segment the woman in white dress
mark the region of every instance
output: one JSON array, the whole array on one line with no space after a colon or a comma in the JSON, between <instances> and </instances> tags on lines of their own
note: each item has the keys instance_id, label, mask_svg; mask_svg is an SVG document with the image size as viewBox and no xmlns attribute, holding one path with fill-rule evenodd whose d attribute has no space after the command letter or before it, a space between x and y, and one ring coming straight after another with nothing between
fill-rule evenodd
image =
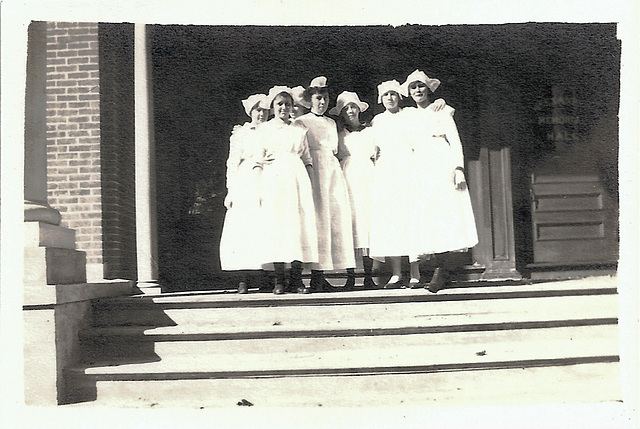
<instances>
[{"instance_id":1,"label":"woman in white dress","mask_svg":"<svg viewBox=\"0 0 640 429\"><path fill-rule=\"evenodd\" d=\"M255 94L242 101L243 106L251 121L234 127L230 140L229 156L227 162L227 187L228 191L224 203L227 209L223 226L220 244L220 258L222 270L238 271L238 293L248 293L247 271L261 269L262 261L257 251L262 246L258 241L261 233L255 226L260 213L258 176L253 172L253 164L250 160L251 156L255 151L255 140L257 127L267 120L269 111L265 104L267 96L263 94Z\"/></svg>"},{"instance_id":2,"label":"woman in white dress","mask_svg":"<svg viewBox=\"0 0 640 429\"><path fill-rule=\"evenodd\" d=\"M371 204L371 191L375 160L377 156L377 149L369 132L369 124L360 121L360 113L368 109L368 103L361 101L355 92L344 91L338 96L336 106L328 112L333 115L339 116L338 127L338 155L348 189L351 208L353 238L356 257L361 257L364 270L364 289L376 289L377 287L372 277L373 260L369 256L369 239ZM353 269L348 268L349 278L354 278Z\"/></svg>"},{"instance_id":3,"label":"woman in white dress","mask_svg":"<svg viewBox=\"0 0 640 429\"><path fill-rule=\"evenodd\" d=\"M306 129L308 138L310 152L313 159L313 170L312 183L316 214L318 241L318 253L319 259L316 269L312 270L311 287L319 291L330 291L351 289L355 281L352 269L348 274L346 288L337 288L328 283L324 277L324 270L341 270L355 267L355 262L349 198L346 183L337 157L338 141L337 127L334 120L324 115L328 107L328 91L326 78L321 76L312 80L304 95L305 100L311 104L311 112L296 119L294 123Z\"/></svg>"},{"instance_id":4,"label":"woman in white dress","mask_svg":"<svg viewBox=\"0 0 640 429\"><path fill-rule=\"evenodd\" d=\"M379 156L374 169L370 224L370 254L373 258L391 264L392 275L384 288L400 288L402 283L401 258L409 253L410 229L407 220L411 206L410 177L408 169L413 151L406 136L406 126L400 105L401 89L399 82L391 79L378 85L378 102L383 104L385 111L375 116L372 121L372 129L375 143L379 150Z\"/></svg>"},{"instance_id":5,"label":"woman in white dress","mask_svg":"<svg viewBox=\"0 0 640 429\"><path fill-rule=\"evenodd\" d=\"M403 93L412 97L417 107L404 109L409 123L410 137L414 151L414 163L415 183L419 191L412 208L412 236L414 240L412 255L428 258L435 256L436 268L431 282L425 287L432 292L436 292L447 284L450 274L443 254L452 251L465 251L477 244L478 240L474 215L464 173L464 158L462 146L453 116L455 110L448 105L438 112L430 109L429 92L435 91L440 84L439 80L430 78L422 71L416 70L407 77L402 87Z\"/></svg>"},{"instance_id":6,"label":"woman in white dress","mask_svg":"<svg viewBox=\"0 0 640 429\"><path fill-rule=\"evenodd\" d=\"M276 86L270 89L267 102L273 110L274 117L259 128L255 168L261 171L261 208L262 220L261 224L263 244L262 255L265 268L273 267L275 278L274 294L282 294L286 289L300 293L309 293L310 289L303 284L301 276L303 263L317 263L318 256L315 211L310 178L313 171L313 164L307 141L307 132L303 128L290 125L290 116L293 100L291 89L285 86ZM285 264L291 262L290 281L287 289L284 270Z\"/></svg>"},{"instance_id":7,"label":"woman in white dress","mask_svg":"<svg viewBox=\"0 0 640 429\"><path fill-rule=\"evenodd\" d=\"M414 251L414 240L411 218L413 209L417 200L412 169L414 164L412 141L409 137L412 132L404 110L399 106L403 91L401 85L395 79L378 84L378 102L383 104L385 111L375 116L372 122L372 132L379 151L379 155L374 172L370 237L370 253L373 258L391 264L392 275L384 288L391 289L403 287L402 276L402 257L409 257L410 265L410 286L420 284L419 261ZM440 99L435 101L429 109L437 110L442 108L445 104L444 100Z\"/></svg>"}]
</instances>

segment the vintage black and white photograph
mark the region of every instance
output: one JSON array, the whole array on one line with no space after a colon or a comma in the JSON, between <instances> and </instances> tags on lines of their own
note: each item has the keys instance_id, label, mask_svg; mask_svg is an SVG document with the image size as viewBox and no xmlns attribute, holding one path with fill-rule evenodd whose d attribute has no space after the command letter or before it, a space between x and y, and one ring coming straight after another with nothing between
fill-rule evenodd
<instances>
[{"instance_id":1,"label":"vintage black and white photograph","mask_svg":"<svg viewBox=\"0 0 640 429\"><path fill-rule=\"evenodd\" d=\"M637 96L637 35L622 12L635 10L630 1L600 17L574 6L559 15L504 9L505 19L474 2L312 3L243 1L236 4L158 2L101 10L79 3L77 13L6 1L2 10L2 291L3 394L18 426L47 422L34 411L72 417L111 414L91 426L144 427L174 427L194 418L194 427L560 427L634 427L637 423L637 196ZM464 19L447 8L454 5L485 13Z\"/></svg>"}]
</instances>

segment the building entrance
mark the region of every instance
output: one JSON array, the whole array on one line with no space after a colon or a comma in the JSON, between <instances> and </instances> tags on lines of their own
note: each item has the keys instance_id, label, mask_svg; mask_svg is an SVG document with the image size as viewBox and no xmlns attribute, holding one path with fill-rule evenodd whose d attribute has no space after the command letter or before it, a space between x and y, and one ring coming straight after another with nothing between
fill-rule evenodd
<instances>
[{"instance_id":1,"label":"building entrance","mask_svg":"<svg viewBox=\"0 0 640 429\"><path fill-rule=\"evenodd\" d=\"M531 174L552 165L561 172L564 164L553 164L557 149L549 138L550 129L543 111L551 96L553 87L559 84L572 89L579 105L579 122L574 147L578 149L592 137L593 119L617 111L619 91L619 45L614 24L521 24L513 25L455 26L287 27L149 26L153 70L158 218L158 253L161 285L168 290L204 289L215 287L234 287L220 267L218 247L224 217L225 169L231 129L247 120L240 101L253 93L266 92L273 85L303 86L319 74L329 77L332 105L339 91L353 90L372 106L364 120L383 109L376 102L375 85L389 79L401 80L417 67L443 81L435 96L443 98L456 109L455 117L468 162L476 162L477 176L486 178L482 185L468 176L476 209L480 209L478 225L484 238L480 247L467 255L465 263L477 272L503 257L510 268L525 273L534 261L534 233L532 227ZM617 189L617 174L596 161L595 173L606 189ZM617 154L617 135L607 135L601 146L608 157ZM514 246L506 255L496 250L499 241ZM508 169L496 169L496 162L505 162ZM617 260L617 254L606 254L608 260Z\"/></svg>"}]
</instances>

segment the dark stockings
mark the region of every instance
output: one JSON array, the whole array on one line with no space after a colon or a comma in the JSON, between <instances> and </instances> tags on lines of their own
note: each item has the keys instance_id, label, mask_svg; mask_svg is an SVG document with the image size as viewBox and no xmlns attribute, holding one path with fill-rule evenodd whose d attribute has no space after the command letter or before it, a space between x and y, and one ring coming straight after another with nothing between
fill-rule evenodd
<instances>
[{"instance_id":1,"label":"dark stockings","mask_svg":"<svg viewBox=\"0 0 640 429\"><path fill-rule=\"evenodd\" d=\"M372 277L373 259L367 256L363 256L362 259L364 271L364 290L373 290L378 288L374 281Z\"/></svg>"},{"instance_id":2,"label":"dark stockings","mask_svg":"<svg viewBox=\"0 0 640 429\"><path fill-rule=\"evenodd\" d=\"M274 263L274 268L275 286L273 292L275 294L283 294L284 292L285 281L284 264L283 262Z\"/></svg>"}]
</instances>

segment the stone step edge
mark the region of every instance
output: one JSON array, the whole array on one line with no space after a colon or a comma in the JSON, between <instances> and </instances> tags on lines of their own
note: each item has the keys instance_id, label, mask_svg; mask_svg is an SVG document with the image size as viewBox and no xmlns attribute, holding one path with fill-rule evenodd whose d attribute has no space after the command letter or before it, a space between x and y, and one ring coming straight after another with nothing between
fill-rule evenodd
<instances>
[{"instance_id":1,"label":"stone step edge","mask_svg":"<svg viewBox=\"0 0 640 429\"><path fill-rule=\"evenodd\" d=\"M86 374L83 366L72 367L65 370L65 376L98 382L102 381L115 382L138 381L176 381L218 379L241 379L245 378L256 379L264 378L338 376L369 375L386 375L417 374L443 372L483 370L497 370L504 369L565 366L600 363L620 363L620 355L603 355L601 356L578 356L558 358L550 358L508 361L468 362L422 365L400 366L354 367L342 368L338 367L330 368L287 369L257 370L173 372L151 373L113 373L107 372L109 367L103 367L105 372L98 374Z\"/></svg>"},{"instance_id":2,"label":"stone step edge","mask_svg":"<svg viewBox=\"0 0 640 429\"><path fill-rule=\"evenodd\" d=\"M237 299L217 300L192 301L188 300L167 302L158 301L156 297L136 297L93 300L93 306L112 309L115 311L135 309L155 308L159 310L177 309L214 308L244 308L267 307L307 306L354 305L374 305L400 303L466 301L511 299L565 297L582 296L617 295L617 288L613 287L539 290L476 292L470 291L463 293L448 293L448 289L439 294L425 293L417 293L399 294L395 293L386 295L370 294L364 296L359 293L355 294L348 292L301 295L297 294L286 294L282 296L256 297L249 295L235 295Z\"/></svg>"},{"instance_id":3,"label":"stone step edge","mask_svg":"<svg viewBox=\"0 0 640 429\"><path fill-rule=\"evenodd\" d=\"M52 306L84 301L96 301L106 299L117 299L130 293L133 289L134 285L134 281L128 280L105 280L103 281L48 285L44 284L40 285L25 285L25 297L23 303L23 310L33 310L50 309L54 307Z\"/></svg>"},{"instance_id":4,"label":"stone step edge","mask_svg":"<svg viewBox=\"0 0 640 429\"><path fill-rule=\"evenodd\" d=\"M327 330L323 329L311 330L266 331L211 333L168 333L143 332L147 329L154 329L154 326L132 326L96 327L80 331L79 336L80 340L102 340L107 339L123 341L148 342L209 341L244 340L280 338L310 338L402 335L490 331L540 329L562 327L573 327L607 325L618 325L617 317L609 318L569 319L514 322L479 323L417 327L341 329Z\"/></svg>"},{"instance_id":5,"label":"stone step edge","mask_svg":"<svg viewBox=\"0 0 640 429\"><path fill-rule=\"evenodd\" d=\"M532 290L536 291L545 290L601 289L616 289L618 282L617 277L607 276L583 279L573 279L558 281L519 282L515 286L513 282L497 281L482 281L470 283L455 283L450 287L444 290L445 293L467 293L475 291L523 291ZM179 292L166 292L156 295L133 295L121 298L121 300L146 301L158 301L176 299L191 299L195 298L234 299L238 297L235 288L225 290L206 290ZM271 293L251 294L239 296L246 300L256 295L267 296ZM386 294L395 291L380 289L365 292L374 294L382 292ZM279 296L275 298L281 299L287 296Z\"/></svg>"}]
</instances>

